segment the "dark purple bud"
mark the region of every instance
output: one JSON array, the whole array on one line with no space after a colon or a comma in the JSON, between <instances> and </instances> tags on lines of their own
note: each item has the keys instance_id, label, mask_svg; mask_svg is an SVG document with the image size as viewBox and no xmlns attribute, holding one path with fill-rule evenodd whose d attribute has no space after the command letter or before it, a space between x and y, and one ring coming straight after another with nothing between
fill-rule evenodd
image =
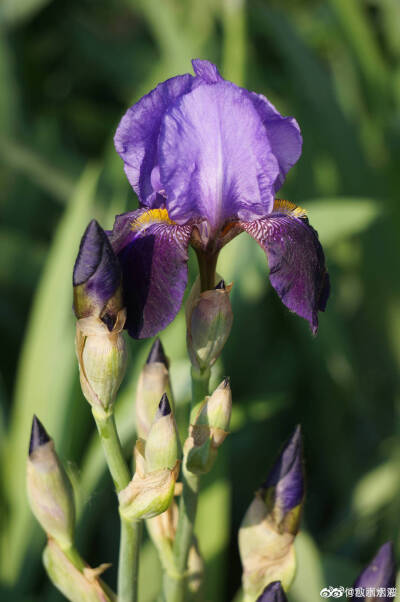
<instances>
[{"instance_id":1,"label":"dark purple bud","mask_svg":"<svg viewBox=\"0 0 400 602\"><path fill-rule=\"evenodd\" d=\"M265 492L266 502L270 508L276 510L283 518L289 513L296 508L300 510L304 496L304 476L302 442L301 428L298 424L293 434L284 447L261 489ZM291 529L297 532L299 513L294 515L294 521Z\"/></svg>"},{"instance_id":2,"label":"dark purple bud","mask_svg":"<svg viewBox=\"0 0 400 602\"><path fill-rule=\"evenodd\" d=\"M229 386L230 388L230 377L225 377L223 383L223 387L225 388Z\"/></svg>"},{"instance_id":3,"label":"dark purple bud","mask_svg":"<svg viewBox=\"0 0 400 602\"><path fill-rule=\"evenodd\" d=\"M256 602L287 602L287 598L280 582L276 581L271 583L266 587L261 595Z\"/></svg>"},{"instance_id":4,"label":"dark purple bud","mask_svg":"<svg viewBox=\"0 0 400 602\"><path fill-rule=\"evenodd\" d=\"M170 414L171 413L171 409L169 401L167 396L165 392L160 401L158 410L160 416L166 416Z\"/></svg>"},{"instance_id":5,"label":"dark purple bud","mask_svg":"<svg viewBox=\"0 0 400 602\"><path fill-rule=\"evenodd\" d=\"M225 290L226 287L225 282L223 279L214 287L216 291L217 290Z\"/></svg>"},{"instance_id":6,"label":"dark purple bud","mask_svg":"<svg viewBox=\"0 0 400 602\"><path fill-rule=\"evenodd\" d=\"M107 236L96 220L91 220L81 240L80 246L73 273L74 299L74 310L77 317L81 318L96 315L104 319L107 325L111 322L112 327L117 312L121 309L122 303L117 299L115 304L109 302L119 290L121 282L121 270L119 261L114 253ZM108 311L107 303L110 307Z\"/></svg>"},{"instance_id":7,"label":"dark purple bud","mask_svg":"<svg viewBox=\"0 0 400 602\"><path fill-rule=\"evenodd\" d=\"M154 342L152 346L149 354L146 361L146 364L157 363L155 362L164 364L167 369L168 367L168 360L165 354L163 346L159 338L157 337Z\"/></svg>"},{"instance_id":8,"label":"dark purple bud","mask_svg":"<svg viewBox=\"0 0 400 602\"><path fill-rule=\"evenodd\" d=\"M395 588L396 575L393 545L390 541L381 546L376 555L367 567L361 573L354 584L354 588L369 588L373 589L384 588ZM379 602L393 600L392 596L388 597L384 596L377 598L359 598L362 600L374 601L379 599Z\"/></svg>"},{"instance_id":9,"label":"dark purple bud","mask_svg":"<svg viewBox=\"0 0 400 602\"><path fill-rule=\"evenodd\" d=\"M31 433L29 447L29 456L39 447L49 442L50 438L48 434L42 424L39 420L35 414L32 421Z\"/></svg>"}]
</instances>

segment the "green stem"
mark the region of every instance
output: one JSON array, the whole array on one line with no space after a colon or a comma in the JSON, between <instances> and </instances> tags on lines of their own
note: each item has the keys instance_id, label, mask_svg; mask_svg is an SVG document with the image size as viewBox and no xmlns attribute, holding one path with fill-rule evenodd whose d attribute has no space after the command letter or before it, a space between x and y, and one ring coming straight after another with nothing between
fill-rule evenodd
<instances>
[{"instance_id":1,"label":"green stem","mask_svg":"<svg viewBox=\"0 0 400 602\"><path fill-rule=\"evenodd\" d=\"M118 575L118 602L137 602L137 591L139 556L141 532L141 521L129 522L121 517L119 562ZM124 457L113 414L99 414L93 409L93 413L110 473L118 493L130 483L131 475Z\"/></svg>"},{"instance_id":2,"label":"green stem","mask_svg":"<svg viewBox=\"0 0 400 602\"><path fill-rule=\"evenodd\" d=\"M101 442L109 470L115 486L118 493L129 484L131 477L127 464L123 456L123 452L117 431L114 416L113 414L98 415L94 409L93 414L95 419Z\"/></svg>"},{"instance_id":3,"label":"green stem","mask_svg":"<svg viewBox=\"0 0 400 602\"><path fill-rule=\"evenodd\" d=\"M142 529L142 521L138 521L130 522L121 517L121 531L118 574L118 602L132 602L137 600L139 557L140 544Z\"/></svg>"},{"instance_id":4,"label":"green stem","mask_svg":"<svg viewBox=\"0 0 400 602\"><path fill-rule=\"evenodd\" d=\"M190 547L192 543L196 516L199 487L199 477L188 470L186 466L186 458L183 459L182 478L183 489L180 501L179 513L179 517L174 547L175 564L176 572L174 575L166 574L164 581L164 591L166 602L183 602L187 599L186 594L186 578L187 564ZM193 368L191 373L192 379L191 422L193 411L208 393L209 387L210 369L200 372L196 372Z\"/></svg>"}]
</instances>

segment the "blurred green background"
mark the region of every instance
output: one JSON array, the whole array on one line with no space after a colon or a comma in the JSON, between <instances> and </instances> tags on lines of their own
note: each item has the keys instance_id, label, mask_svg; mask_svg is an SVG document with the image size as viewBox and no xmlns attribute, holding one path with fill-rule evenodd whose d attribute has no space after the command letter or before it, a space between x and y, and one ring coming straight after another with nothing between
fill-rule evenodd
<instances>
[{"instance_id":1,"label":"blurred green background","mask_svg":"<svg viewBox=\"0 0 400 602\"><path fill-rule=\"evenodd\" d=\"M0 596L1 600L54 602L63 599L46 580L39 557L45 540L26 506L25 465L31 418L35 411L50 432L75 484L80 515L77 534L80 549L90 565L116 561L118 538L116 503L93 428L90 411L79 389L73 344L74 322L71 307L71 272L81 234L92 215L109 228L115 214L137 205L111 141L124 110L162 79L191 70L190 59L197 56L215 61L225 77L267 96L283 113L297 117L304 135L304 155L290 173L281 195L306 207L324 246L332 282L332 294L315 340L304 321L287 312L269 285L264 254L249 237L240 236L223 250L218 270L233 282L234 328L215 375L231 374L234 397L233 429L213 471L204 481L197 529L207 564L207 599L212 602L233 600L240 585L240 565L236 541L240 520L282 443L299 421L303 425L307 476L307 498L302 532L297 541L299 569L289 602L317 602L323 585L349 585L382 542L392 539L400 559L400 405L398 376L400 359L400 200L400 2L394 0L110 0L2 0L0 7L0 433L1 450L0 527ZM149 349L150 341L132 342L130 365L118 405L117 420L128 454L134 437L134 402L136 377ZM161 336L172 363L173 387L182 416L189 396L189 366L185 356L184 320L182 314ZM149 540L143 541L140 602L155 601L160 579L159 564ZM115 566L105 577L114 586ZM195 278L195 263L191 257L191 279Z\"/></svg>"}]
</instances>

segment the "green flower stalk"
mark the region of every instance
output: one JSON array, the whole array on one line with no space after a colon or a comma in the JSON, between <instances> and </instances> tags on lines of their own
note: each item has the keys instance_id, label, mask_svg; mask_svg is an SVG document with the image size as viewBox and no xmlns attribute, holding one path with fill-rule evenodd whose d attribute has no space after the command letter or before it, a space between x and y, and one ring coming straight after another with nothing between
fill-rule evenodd
<instances>
[{"instance_id":1,"label":"green flower stalk","mask_svg":"<svg viewBox=\"0 0 400 602\"><path fill-rule=\"evenodd\" d=\"M195 415L194 423L190 427L189 432L189 436L185 443L184 449L186 460L186 466L189 471L196 474L204 474L210 471L217 457L218 449L225 439L228 434L230 420L232 408L232 397L229 379L225 378L220 384L211 396L207 396L204 401L192 411L192 416Z\"/></svg>"},{"instance_id":2,"label":"green flower stalk","mask_svg":"<svg viewBox=\"0 0 400 602\"><path fill-rule=\"evenodd\" d=\"M151 518L166 511L173 499L175 484L179 473L181 450L175 419L166 394L164 394L160 401L158 410L149 432L147 440L138 439L135 448L135 454L136 470L133 478L127 487L119 493L120 513L123 518L130 521Z\"/></svg>"},{"instance_id":3,"label":"green flower stalk","mask_svg":"<svg viewBox=\"0 0 400 602\"><path fill-rule=\"evenodd\" d=\"M200 281L197 279L189 296L186 306L187 338L187 347L191 362L194 368L200 371L208 369L213 365L219 356L229 336L233 321L233 314L229 297L233 285L225 285L224 280L220 280L214 289L200 292Z\"/></svg>"},{"instance_id":4,"label":"green flower stalk","mask_svg":"<svg viewBox=\"0 0 400 602\"><path fill-rule=\"evenodd\" d=\"M178 521L178 508L177 504L174 500L167 510L163 513L146 521L148 531L154 544L159 552L159 556L165 572L173 578L176 576L176 571L173 553L173 548L175 540ZM189 592L193 595L197 594L201 588L204 569L204 562L198 550L197 542L194 537L188 556L188 565L186 577Z\"/></svg>"},{"instance_id":5,"label":"green flower stalk","mask_svg":"<svg viewBox=\"0 0 400 602\"><path fill-rule=\"evenodd\" d=\"M143 439L147 438L158 409L159 401L165 392L171 405L172 412L174 408L169 375L169 363L164 351L161 341L158 337L153 344L146 362L141 371L138 382L136 397L136 420L138 436Z\"/></svg>"},{"instance_id":6,"label":"green flower stalk","mask_svg":"<svg viewBox=\"0 0 400 602\"><path fill-rule=\"evenodd\" d=\"M72 487L65 471L60 462L55 450L54 442L49 436L38 418L34 416L33 418L27 465L27 489L29 502L34 515L49 538L53 539L61 549L69 549L73 545L75 522L75 511Z\"/></svg>"},{"instance_id":7,"label":"green flower stalk","mask_svg":"<svg viewBox=\"0 0 400 602\"><path fill-rule=\"evenodd\" d=\"M255 495L254 499L246 513L239 531L239 547L243 570L243 581L244 602L254 602L261 594L266 586L275 581L280 581L285 591L289 588L294 577L296 567L294 541L299 528L302 507L304 500L304 479L301 432L298 426L278 458L266 481Z\"/></svg>"}]
</instances>

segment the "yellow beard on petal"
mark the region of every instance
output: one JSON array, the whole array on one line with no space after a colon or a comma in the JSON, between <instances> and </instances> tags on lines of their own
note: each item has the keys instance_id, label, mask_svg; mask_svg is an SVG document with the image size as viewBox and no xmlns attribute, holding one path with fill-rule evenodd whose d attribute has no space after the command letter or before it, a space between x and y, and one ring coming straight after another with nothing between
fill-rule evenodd
<instances>
[{"instance_id":1,"label":"yellow beard on petal","mask_svg":"<svg viewBox=\"0 0 400 602\"><path fill-rule=\"evenodd\" d=\"M175 225L175 222L170 219L168 213L167 209L150 209L145 211L132 222L131 226L131 230L135 232L141 231L154 224L158 224L162 223L164 224Z\"/></svg>"},{"instance_id":2,"label":"yellow beard on petal","mask_svg":"<svg viewBox=\"0 0 400 602\"><path fill-rule=\"evenodd\" d=\"M287 200L279 199L275 199L273 208L273 212L287 214L299 218L303 218L307 217L307 212L302 208Z\"/></svg>"}]
</instances>

